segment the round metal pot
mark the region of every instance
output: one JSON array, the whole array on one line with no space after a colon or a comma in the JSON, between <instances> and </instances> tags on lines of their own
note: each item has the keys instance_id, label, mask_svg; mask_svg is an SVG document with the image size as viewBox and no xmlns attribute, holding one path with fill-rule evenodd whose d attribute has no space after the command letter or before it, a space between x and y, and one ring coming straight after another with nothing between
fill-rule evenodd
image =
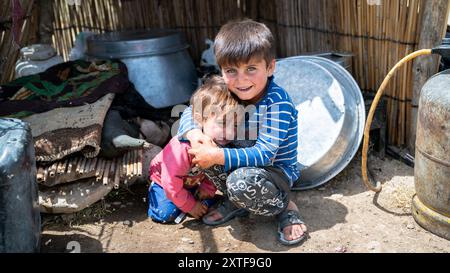
<instances>
[{"instance_id":1,"label":"round metal pot","mask_svg":"<svg viewBox=\"0 0 450 273\"><path fill-rule=\"evenodd\" d=\"M187 50L188 46L181 32L173 30L143 30L139 31L116 32L94 35L87 38L87 45L86 56L104 59L115 58L119 59L127 65L130 81L134 84L136 89L144 98L148 104L156 108L162 108L182 103L187 102L196 88L198 83L195 66Z\"/></svg>"}]
</instances>

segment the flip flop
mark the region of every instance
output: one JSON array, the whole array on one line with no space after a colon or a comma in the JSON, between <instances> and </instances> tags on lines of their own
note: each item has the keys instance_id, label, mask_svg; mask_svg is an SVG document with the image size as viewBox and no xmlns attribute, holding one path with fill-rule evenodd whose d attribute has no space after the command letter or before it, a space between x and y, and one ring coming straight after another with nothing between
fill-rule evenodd
<instances>
[{"instance_id":1,"label":"flip flop","mask_svg":"<svg viewBox=\"0 0 450 273\"><path fill-rule=\"evenodd\" d=\"M240 217L246 216L250 213L243 208L239 208L235 206L232 202L227 199L227 200L223 201L221 205L215 210L209 213L202 218L203 223L207 225L214 226L220 225L231 220L237 216ZM207 220L207 219L209 215L214 212L218 212L223 216L221 219L214 221Z\"/></svg>"},{"instance_id":2,"label":"flip flop","mask_svg":"<svg viewBox=\"0 0 450 273\"><path fill-rule=\"evenodd\" d=\"M278 240L284 245L291 246L299 243L306 238L306 232L300 237L296 239L292 240L287 240L284 235L283 230L286 227L292 225L300 224L304 224L303 220L301 219L298 211L294 210L287 210L287 209L280 213L277 217L279 222L278 227Z\"/></svg>"}]
</instances>

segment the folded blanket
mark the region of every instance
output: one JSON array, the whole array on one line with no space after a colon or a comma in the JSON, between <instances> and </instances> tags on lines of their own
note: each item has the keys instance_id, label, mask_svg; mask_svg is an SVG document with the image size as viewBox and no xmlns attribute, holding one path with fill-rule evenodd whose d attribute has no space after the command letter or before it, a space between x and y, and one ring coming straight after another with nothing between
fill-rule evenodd
<instances>
[{"instance_id":1,"label":"folded blanket","mask_svg":"<svg viewBox=\"0 0 450 273\"><path fill-rule=\"evenodd\" d=\"M114 94L108 94L91 104L74 107L58 108L42 113L32 115L22 119L30 124L31 130L35 145L35 155L37 161L54 161L62 159L66 156L80 151L85 157L90 158L96 157L100 153L100 148L103 124L107 113L114 97Z\"/></svg>"},{"instance_id":2,"label":"folded blanket","mask_svg":"<svg viewBox=\"0 0 450 273\"><path fill-rule=\"evenodd\" d=\"M6 84L0 86L0 116L9 117L22 118L36 113L40 113L61 107L72 107L95 102L101 97L108 93L123 93L130 85L126 66L118 60L109 60L93 62L89 62L78 60L56 65L39 74L22 77Z\"/></svg>"}]
</instances>

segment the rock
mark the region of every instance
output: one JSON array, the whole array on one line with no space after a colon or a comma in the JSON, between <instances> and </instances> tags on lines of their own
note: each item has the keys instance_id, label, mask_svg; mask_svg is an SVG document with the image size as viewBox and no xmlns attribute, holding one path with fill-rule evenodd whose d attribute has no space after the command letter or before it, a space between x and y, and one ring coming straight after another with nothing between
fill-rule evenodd
<instances>
[{"instance_id":1,"label":"rock","mask_svg":"<svg viewBox=\"0 0 450 273\"><path fill-rule=\"evenodd\" d=\"M327 189L324 187L322 187L317 190L321 191L325 191Z\"/></svg>"},{"instance_id":2,"label":"rock","mask_svg":"<svg viewBox=\"0 0 450 273\"><path fill-rule=\"evenodd\" d=\"M415 228L414 224L410 223L407 225L408 230L409 229L415 229Z\"/></svg>"},{"instance_id":3,"label":"rock","mask_svg":"<svg viewBox=\"0 0 450 273\"><path fill-rule=\"evenodd\" d=\"M335 248L335 252L340 253L345 253L347 250L348 249L344 246L339 246Z\"/></svg>"},{"instance_id":4,"label":"rock","mask_svg":"<svg viewBox=\"0 0 450 273\"><path fill-rule=\"evenodd\" d=\"M182 248L178 248L174 251L177 253L184 253L185 252Z\"/></svg>"},{"instance_id":5,"label":"rock","mask_svg":"<svg viewBox=\"0 0 450 273\"><path fill-rule=\"evenodd\" d=\"M204 252L206 253L210 253L211 249L210 247L207 247Z\"/></svg>"},{"instance_id":6,"label":"rock","mask_svg":"<svg viewBox=\"0 0 450 273\"><path fill-rule=\"evenodd\" d=\"M124 222L123 220L123 225L130 226L131 226L131 221L127 220L125 220Z\"/></svg>"},{"instance_id":7,"label":"rock","mask_svg":"<svg viewBox=\"0 0 450 273\"><path fill-rule=\"evenodd\" d=\"M126 208L126 205L120 205L120 208Z\"/></svg>"},{"instance_id":8,"label":"rock","mask_svg":"<svg viewBox=\"0 0 450 273\"><path fill-rule=\"evenodd\" d=\"M137 121L140 126L140 130L145 137L148 142L158 146L160 146L164 145L167 140L170 136L170 127L164 122L157 121L157 122L151 120L141 119L139 117Z\"/></svg>"},{"instance_id":9,"label":"rock","mask_svg":"<svg viewBox=\"0 0 450 273\"><path fill-rule=\"evenodd\" d=\"M182 237L181 239L182 241L190 244L194 244L194 241L191 239L186 237Z\"/></svg>"},{"instance_id":10,"label":"rock","mask_svg":"<svg viewBox=\"0 0 450 273\"><path fill-rule=\"evenodd\" d=\"M120 201L116 201L111 204L115 206L120 206L122 203Z\"/></svg>"},{"instance_id":11,"label":"rock","mask_svg":"<svg viewBox=\"0 0 450 273\"><path fill-rule=\"evenodd\" d=\"M372 253L377 252L381 252L381 244L377 241L372 241L367 244L367 247Z\"/></svg>"},{"instance_id":12,"label":"rock","mask_svg":"<svg viewBox=\"0 0 450 273\"><path fill-rule=\"evenodd\" d=\"M332 194L330 197L331 199L336 200L341 199L343 196L343 194Z\"/></svg>"}]
</instances>

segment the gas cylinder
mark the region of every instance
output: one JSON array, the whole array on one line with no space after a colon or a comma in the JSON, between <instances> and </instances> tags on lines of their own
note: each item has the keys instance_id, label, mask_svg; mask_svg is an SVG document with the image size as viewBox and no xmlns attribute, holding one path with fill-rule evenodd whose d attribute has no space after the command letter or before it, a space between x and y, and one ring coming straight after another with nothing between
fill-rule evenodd
<instances>
[{"instance_id":1,"label":"gas cylinder","mask_svg":"<svg viewBox=\"0 0 450 273\"><path fill-rule=\"evenodd\" d=\"M437 235L450 240L450 121L450 70L447 70L435 75L426 82L422 89L419 102L415 161L414 176L416 193L413 198L412 203L412 214L417 223L427 230Z\"/></svg>"}]
</instances>

